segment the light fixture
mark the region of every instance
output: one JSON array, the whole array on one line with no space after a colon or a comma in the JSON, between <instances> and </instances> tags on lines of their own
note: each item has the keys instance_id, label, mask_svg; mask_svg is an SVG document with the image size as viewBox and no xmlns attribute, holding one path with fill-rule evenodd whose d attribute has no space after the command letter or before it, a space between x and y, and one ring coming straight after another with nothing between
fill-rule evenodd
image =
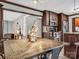
<instances>
[{"instance_id":1,"label":"light fixture","mask_svg":"<svg viewBox=\"0 0 79 59\"><path fill-rule=\"evenodd\" d=\"M39 3L43 3L49 1L47 0L43 1L45 0L32 0L33 3L36 4L39 2Z\"/></svg>"},{"instance_id":2,"label":"light fixture","mask_svg":"<svg viewBox=\"0 0 79 59\"><path fill-rule=\"evenodd\" d=\"M36 4L37 4L38 0L33 0L33 3Z\"/></svg>"},{"instance_id":3,"label":"light fixture","mask_svg":"<svg viewBox=\"0 0 79 59\"><path fill-rule=\"evenodd\" d=\"M76 0L74 0L74 11L79 11L79 7L76 8Z\"/></svg>"}]
</instances>

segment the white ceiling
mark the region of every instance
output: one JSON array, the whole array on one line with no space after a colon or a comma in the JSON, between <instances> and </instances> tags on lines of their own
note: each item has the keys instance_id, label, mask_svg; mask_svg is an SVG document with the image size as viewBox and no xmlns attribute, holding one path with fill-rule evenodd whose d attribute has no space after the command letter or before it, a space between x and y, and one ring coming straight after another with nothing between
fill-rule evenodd
<instances>
[{"instance_id":1,"label":"white ceiling","mask_svg":"<svg viewBox=\"0 0 79 59\"><path fill-rule=\"evenodd\" d=\"M3 20L9 21L13 21L17 19L19 17L23 15L24 14L13 12L4 10L3 13Z\"/></svg>"},{"instance_id":2,"label":"white ceiling","mask_svg":"<svg viewBox=\"0 0 79 59\"><path fill-rule=\"evenodd\" d=\"M14 2L19 4L27 6L41 10L48 10L53 11L58 13L62 12L66 14L73 14L74 12L73 13L74 5L74 0L39 0L41 1L36 4L33 4L32 0L6 0L9 1ZM79 7L79 0L76 0L76 7ZM79 12L78 10L77 12Z\"/></svg>"}]
</instances>

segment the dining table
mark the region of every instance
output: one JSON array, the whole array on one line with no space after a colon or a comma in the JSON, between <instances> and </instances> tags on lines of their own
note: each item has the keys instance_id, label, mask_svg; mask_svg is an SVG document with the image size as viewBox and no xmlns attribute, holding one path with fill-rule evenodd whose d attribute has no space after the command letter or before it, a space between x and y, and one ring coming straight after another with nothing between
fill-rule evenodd
<instances>
[{"instance_id":1,"label":"dining table","mask_svg":"<svg viewBox=\"0 0 79 59\"><path fill-rule=\"evenodd\" d=\"M4 41L4 51L5 59L30 59L41 54L43 54L54 49L61 47L63 47L63 42L60 42L58 41L45 38L37 38L35 42L28 41L30 40L28 39L22 39L12 40L8 40Z\"/></svg>"}]
</instances>

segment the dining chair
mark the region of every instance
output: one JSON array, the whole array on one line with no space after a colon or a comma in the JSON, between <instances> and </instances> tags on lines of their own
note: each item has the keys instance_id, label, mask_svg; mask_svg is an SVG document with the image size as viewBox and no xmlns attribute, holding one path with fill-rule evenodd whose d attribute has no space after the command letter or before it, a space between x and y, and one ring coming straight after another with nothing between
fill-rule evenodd
<instances>
[{"instance_id":1,"label":"dining chair","mask_svg":"<svg viewBox=\"0 0 79 59\"><path fill-rule=\"evenodd\" d=\"M59 55L58 59L71 59L65 56L64 55L64 48L62 48L59 54Z\"/></svg>"},{"instance_id":2,"label":"dining chair","mask_svg":"<svg viewBox=\"0 0 79 59\"><path fill-rule=\"evenodd\" d=\"M3 42L0 42L0 58L5 59L4 54Z\"/></svg>"},{"instance_id":3,"label":"dining chair","mask_svg":"<svg viewBox=\"0 0 79 59\"><path fill-rule=\"evenodd\" d=\"M62 48L62 47L54 49L53 48L50 52L49 50L45 55L44 53L44 57L41 59L58 59L60 52Z\"/></svg>"}]
</instances>

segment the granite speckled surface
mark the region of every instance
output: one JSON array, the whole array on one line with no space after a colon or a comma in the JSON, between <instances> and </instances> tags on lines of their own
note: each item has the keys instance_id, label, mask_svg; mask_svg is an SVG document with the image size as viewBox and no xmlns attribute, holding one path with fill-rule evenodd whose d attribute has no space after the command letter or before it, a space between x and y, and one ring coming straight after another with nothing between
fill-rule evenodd
<instances>
[{"instance_id":1,"label":"granite speckled surface","mask_svg":"<svg viewBox=\"0 0 79 59\"><path fill-rule=\"evenodd\" d=\"M27 40L9 40L4 42L4 46L5 58L8 59L23 59L31 57L39 54L53 49L63 46L63 43L61 42L56 41L47 39L39 38L38 38L36 42L29 42L27 38Z\"/></svg>"},{"instance_id":2,"label":"granite speckled surface","mask_svg":"<svg viewBox=\"0 0 79 59\"><path fill-rule=\"evenodd\" d=\"M64 34L79 34L79 32L64 32Z\"/></svg>"}]
</instances>

